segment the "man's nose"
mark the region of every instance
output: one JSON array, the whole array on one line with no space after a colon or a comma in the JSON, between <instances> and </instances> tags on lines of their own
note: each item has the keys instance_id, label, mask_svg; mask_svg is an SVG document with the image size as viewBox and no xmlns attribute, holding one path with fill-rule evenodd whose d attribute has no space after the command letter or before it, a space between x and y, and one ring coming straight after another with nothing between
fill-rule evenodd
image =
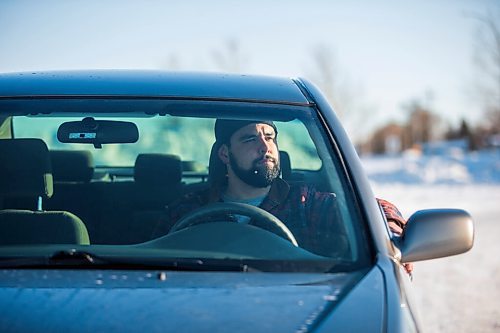
<instances>
[{"instance_id":1,"label":"man's nose","mask_svg":"<svg viewBox=\"0 0 500 333\"><path fill-rule=\"evenodd\" d=\"M270 152L270 145L271 143L267 141L265 137L261 135L258 140L259 146L259 152L262 153L267 153L269 150Z\"/></svg>"}]
</instances>

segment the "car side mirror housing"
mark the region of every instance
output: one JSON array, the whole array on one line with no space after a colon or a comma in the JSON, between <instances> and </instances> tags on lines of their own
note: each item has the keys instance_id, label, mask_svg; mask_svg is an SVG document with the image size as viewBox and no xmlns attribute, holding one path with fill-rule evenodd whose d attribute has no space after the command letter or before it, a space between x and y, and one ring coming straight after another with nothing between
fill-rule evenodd
<instances>
[{"instance_id":1,"label":"car side mirror housing","mask_svg":"<svg viewBox=\"0 0 500 333\"><path fill-rule=\"evenodd\" d=\"M411 216L407 223L404 234L399 245L402 262L412 262L450 256L460 254L466 252L472 248L474 239L474 228L472 217L466 211L458 209L431 209L418 211Z\"/></svg>"}]
</instances>

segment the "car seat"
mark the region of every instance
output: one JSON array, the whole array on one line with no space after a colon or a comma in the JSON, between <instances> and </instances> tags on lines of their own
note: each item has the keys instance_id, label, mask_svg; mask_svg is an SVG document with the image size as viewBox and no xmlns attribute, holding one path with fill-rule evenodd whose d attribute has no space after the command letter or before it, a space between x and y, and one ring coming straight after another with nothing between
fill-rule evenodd
<instances>
[{"instance_id":1,"label":"car seat","mask_svg":"<svg viewBox=\"0 0 500 333\"><path fill-rule=\"evenodd\" d=\"M7 198L26 197L32 198L32 207L24 207L24 209L0 209L0 245L25 244L90 244L89 236L85 225L79 217L67 211L43 211L43 200L51 197L53 193L53 183L49 153L46 145L41 139L1 139L0 144L0 156L2 156L2 163L0 163L0 197L2 201Z\"/></svg>"},{"instance_id":2,"label":"car seat","mask_svg":"<svg viewBox=\"0 0 500 333\"><path fill-rule=\"evenodd\" d=\"M138 154L134 167L134 181L127 181L111 182L102 187L102 195L103 201L101 205L102 215L98 243L103 244L131 244L143 242L149 240L158 221L164 212L167 205L182 196L182 163L180 158L175 155L155 153Z\"/></svg>"},{"instance_id":3,"label":"car seat","mask_svg":"<svg viewBox=\"0 0 500 333\"><path fill-rule=\"evenodd\" d=\"M87 150L49 150L51 162L53 179L54 193L50 199L44 201L44 206L46 210L63 210L72 212L84 221L91 239L97 239L97 227L96 223L98 214L97 207L100 199L99 194L91 183L94 172L94 165L93 156L91 152Z\"/></svg>"}]
</instances>

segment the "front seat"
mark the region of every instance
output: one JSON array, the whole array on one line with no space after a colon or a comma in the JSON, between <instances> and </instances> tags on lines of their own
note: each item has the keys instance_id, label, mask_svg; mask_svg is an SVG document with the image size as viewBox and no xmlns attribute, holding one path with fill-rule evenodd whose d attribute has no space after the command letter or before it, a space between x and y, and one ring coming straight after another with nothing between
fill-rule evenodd
<instances>
[{"instance_id":1,"label":"front seat","mask_svg":"<svg viewBox=\"0 0 500 333\"><path fill-rule=\"evenodd\" d=\"M90 242L87 230L84 223L74 214L64 211L44 211L42 206L43 200L51 197L53 193L53 183L49 153L46 145L41 139L0 139L0 154L2 161L0 165L0 199L23 198L32 198L32 207L27 207L12 209L7 208L0 210L0 245L29 244L89 244Z\"/></svg>"}]
</instances>

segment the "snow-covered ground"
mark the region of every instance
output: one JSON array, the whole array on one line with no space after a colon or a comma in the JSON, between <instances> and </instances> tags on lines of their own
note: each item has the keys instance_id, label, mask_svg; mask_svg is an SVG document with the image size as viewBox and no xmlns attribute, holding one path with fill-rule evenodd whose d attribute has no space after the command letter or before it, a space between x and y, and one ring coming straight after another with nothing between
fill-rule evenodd
<instances>
[{"instance_id":1,"label":"snow-covered ground","mask_svg":"<svg viewBox=\"0 0 500 333\"><path fill-rule=\"evenodd\" d=\"M361 158L371 181L376 196L384 198L397 204L405 217L409 217L416 210L428 208L461 208L467 210L473 217L475 224L475 241L473 249L467 253L451 257L415 263L414 280L413 284L420 315L425 332L500 332L500 150L485 151L478 153L467 154L457 150L452 150L440 155L406 153L401 156L370 157Z\"/></svg>"}]
</instances>

